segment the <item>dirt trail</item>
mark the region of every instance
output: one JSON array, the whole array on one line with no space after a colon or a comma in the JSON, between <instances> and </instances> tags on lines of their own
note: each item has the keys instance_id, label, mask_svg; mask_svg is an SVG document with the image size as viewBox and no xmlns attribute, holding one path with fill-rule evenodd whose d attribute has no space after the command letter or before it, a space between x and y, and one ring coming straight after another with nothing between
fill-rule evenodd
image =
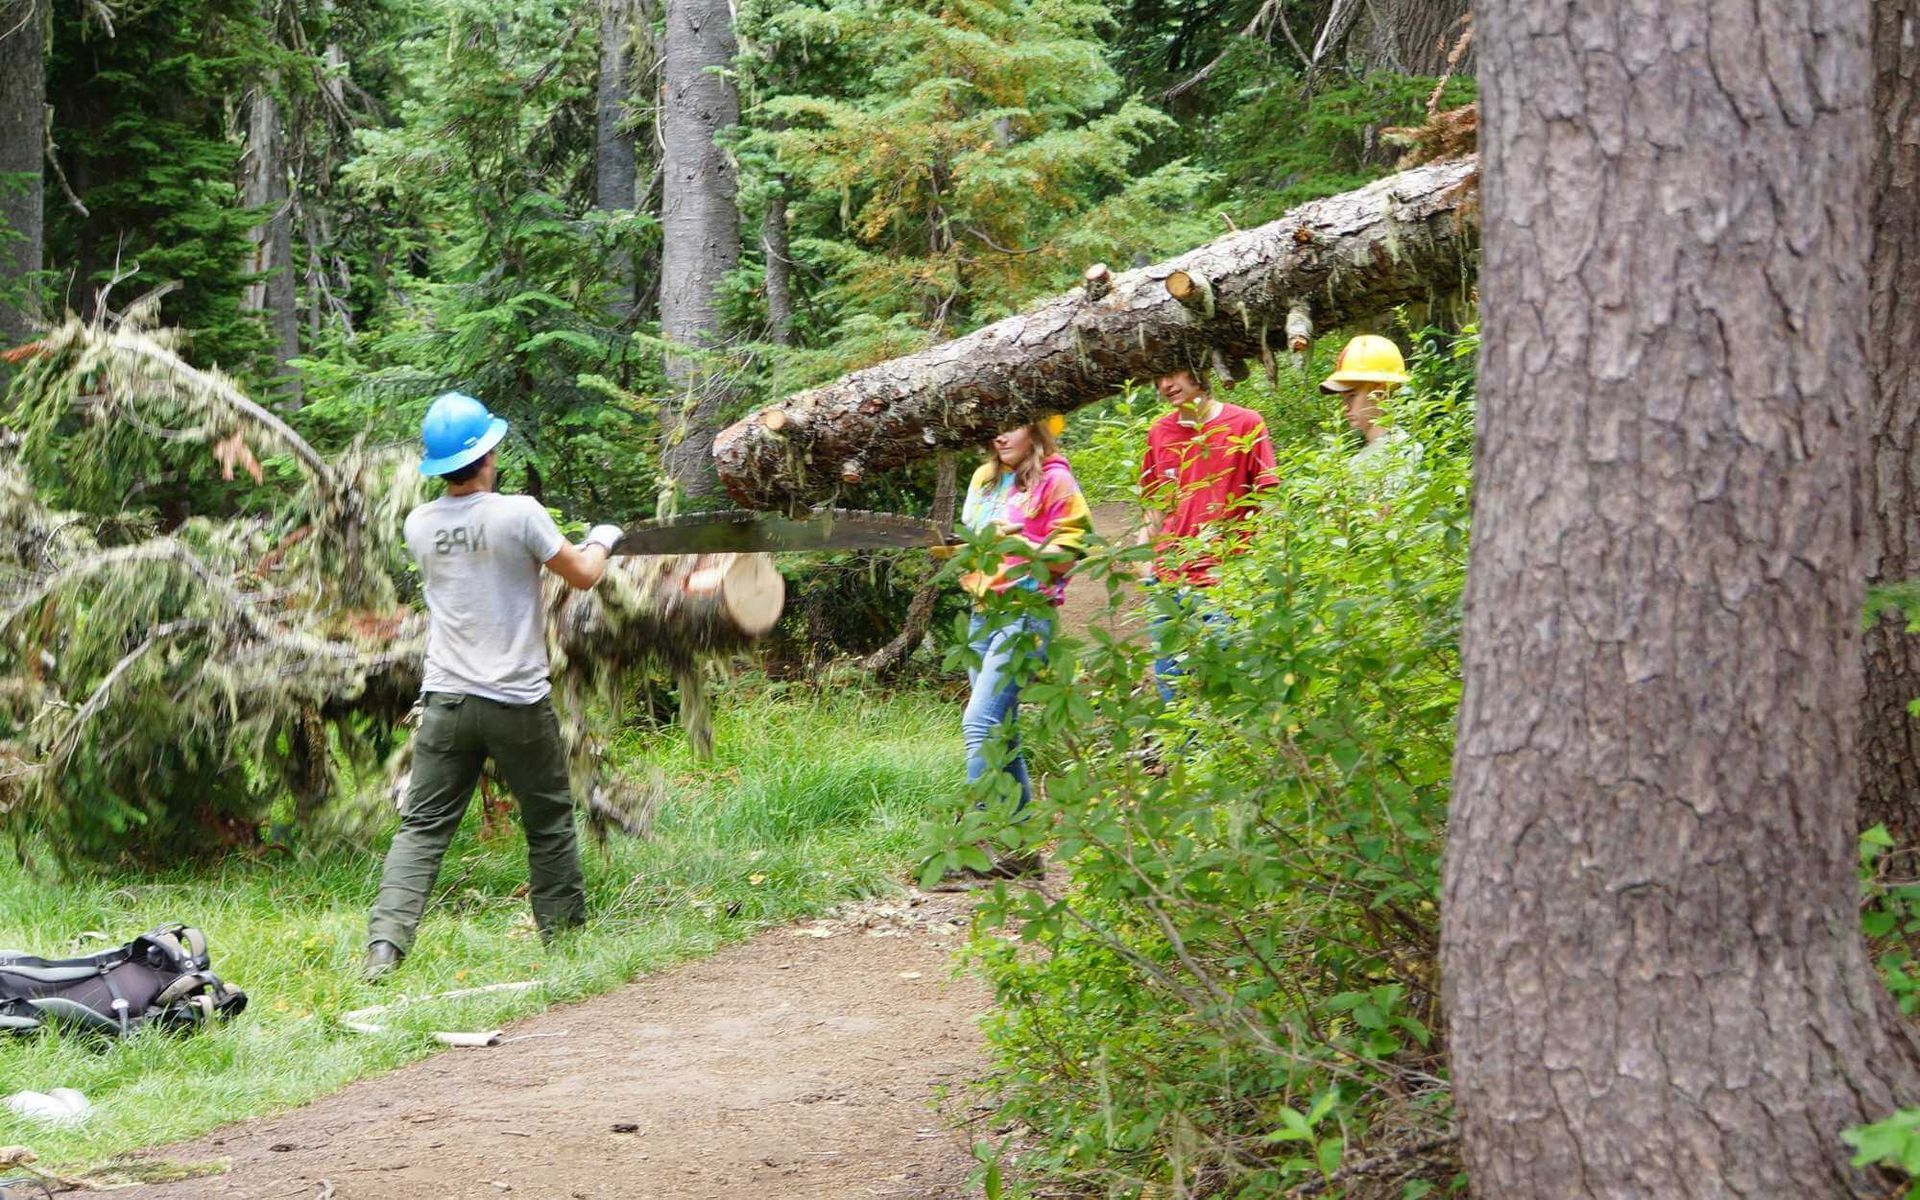
<instances>
[{"instance_id":1,"label":"dirt trail","mask_svg":"<svg viewBox=\"0 0 1920 1200\"><path fill-rule=\"evenodd\" d=\"M295 1200L453 1200L518 1196L550 1200L718 1200L722 1198L956 1200L969 1195L967 1142L930 1105L939 1087L973 1079L983 1067L975 1018L988 1006L987 992L974 981L952 979L949 949L963 938L966 896L914 896L864 905L839 918L779 929L682 969L519 1023L508 1035L546 1034L483 1050L451 1050L282 1115L223 1129L198 1141L153 1151L151 1157L184 1162L231 1159L225 1175L119 1192L130 1200Z\"/></svg>"}]
</instances>

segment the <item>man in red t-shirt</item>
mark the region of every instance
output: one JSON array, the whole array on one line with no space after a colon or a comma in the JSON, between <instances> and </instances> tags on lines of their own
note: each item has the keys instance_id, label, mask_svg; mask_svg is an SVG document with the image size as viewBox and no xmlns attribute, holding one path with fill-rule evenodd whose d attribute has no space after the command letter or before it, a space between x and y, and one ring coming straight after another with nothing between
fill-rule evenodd
<instances>
[{"instance_id":1,"label":"man in red t-shirt","mask_svg":"<svg viewBox=\"0 0 1920 1200\"><path fill-rule=\"evenodd\" d=\"M1256 509L1253 492L1278 484L1274 451L1263 419L1254 411L1214 399L1199 372L1183 368L1159 377L1155 387L1172 408L1151 426L1140 475L1141 496L1150 513L1141 534L1155 541L1154 579L1183 589L1204 589L1215 584L1220 555L1245 539L1240 523ZM1156 680L1163 696L1172 698L1168 678L1180 673L1177 660L1169 656L1156 661Z\"/></svg>"}]
</instances>

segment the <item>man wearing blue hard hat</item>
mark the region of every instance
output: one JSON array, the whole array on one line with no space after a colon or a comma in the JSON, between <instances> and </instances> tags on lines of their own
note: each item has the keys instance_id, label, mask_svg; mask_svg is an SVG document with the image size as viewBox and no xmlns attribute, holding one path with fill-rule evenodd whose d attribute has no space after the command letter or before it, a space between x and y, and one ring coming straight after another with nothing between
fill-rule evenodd
<instances>
[{"instance_id":1,"label":"man wearing blue hard hat","mask_svg":"<svg viewBox=\"0 0 1920 1200\"><path fill-rule=\"evenodd\" d=\"M564 746L551 704L540 569L544 566L576 589L591 589L603 576L620 527L597 525L578 547L567 542L538 500L495 493L497 447L509 427L475 398L451 392L434 399L423 422L424 474L446 480L446 495L414 509L405 521L405 542L420 571L429 617L420 721L413 740L413 766L405 813L387 857L371 919L364 974L374 980L392 970L408 953L441 863L464 814L488 756L520 804L528 848L530 897L536 923L545 939L584 920L584 893Z\"/></svg>"}]
</instances>

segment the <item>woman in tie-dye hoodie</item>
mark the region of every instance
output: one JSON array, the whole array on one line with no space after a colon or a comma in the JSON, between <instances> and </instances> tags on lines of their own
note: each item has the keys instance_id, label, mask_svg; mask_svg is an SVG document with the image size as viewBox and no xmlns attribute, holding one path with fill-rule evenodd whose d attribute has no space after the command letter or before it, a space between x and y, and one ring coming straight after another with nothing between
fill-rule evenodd
<instances>
[{"instance_id":1,"label":"woman in tie-dye hoodie","mask_svg":"<svg viewBox=\"0 0 1920 1200\"><path fill-rule=\"evenodd\" d=\"M971 626L971 645L981 664L969 673L972 689L962 722L970 783L988 772L986 746L1003 725L1010 757L1004 769L1017 785L1021 809L1031 800L1031 785L1014 727L1019 701L1019 679L1044 662L1054 625L1052 614L1034 615L1026 605L1013 613L986 603L989 594L1017 587L1039 589L1056 607L1061 603L1073 561L1084 555L1091 528L1089 508L1057 441L1065 421L1058 416L1003 433L992 442L989 455L970 483L962 515L963 525L977 533L991 528L1034 549L1030 557L1011 552L991 575L971 571L961 582L978 602ZM1006 873L1024 874L1039 867L1036 855L1011 864Z\"/></svg>"}]
</instances>

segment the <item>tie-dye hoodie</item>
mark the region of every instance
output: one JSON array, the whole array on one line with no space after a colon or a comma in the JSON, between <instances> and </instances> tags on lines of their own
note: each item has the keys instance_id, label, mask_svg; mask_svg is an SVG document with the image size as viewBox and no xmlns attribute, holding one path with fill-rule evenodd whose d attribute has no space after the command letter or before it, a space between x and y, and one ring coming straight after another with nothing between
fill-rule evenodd
<instances>
[{"instance_id":1,"label":"tie-dye hoodie","mask_svg":"<svg viewBox=\"0 0 1920 1200\"><path fill-rule=\"evenodd\" d=\"M1016 477L1010 472L1003 475L995 462L984 463L971 479L962 513L962 524L971 531L979 531L1001 520L1017 526L1013 532L1046 553L1083 557L1091 527L1090 509L1065 457L1057 454L1045 458L1039 483L1032 491L1018 487ZM987 585L999 592L1016 584L1004 576L1013 568L1030 560L1010 554ZM1043 589L1056 605L1062 601L1068 574L1060 572ZM1040 586L1037 581L1029 581L1026 586Z\"/></svg>"}]
</instances>

